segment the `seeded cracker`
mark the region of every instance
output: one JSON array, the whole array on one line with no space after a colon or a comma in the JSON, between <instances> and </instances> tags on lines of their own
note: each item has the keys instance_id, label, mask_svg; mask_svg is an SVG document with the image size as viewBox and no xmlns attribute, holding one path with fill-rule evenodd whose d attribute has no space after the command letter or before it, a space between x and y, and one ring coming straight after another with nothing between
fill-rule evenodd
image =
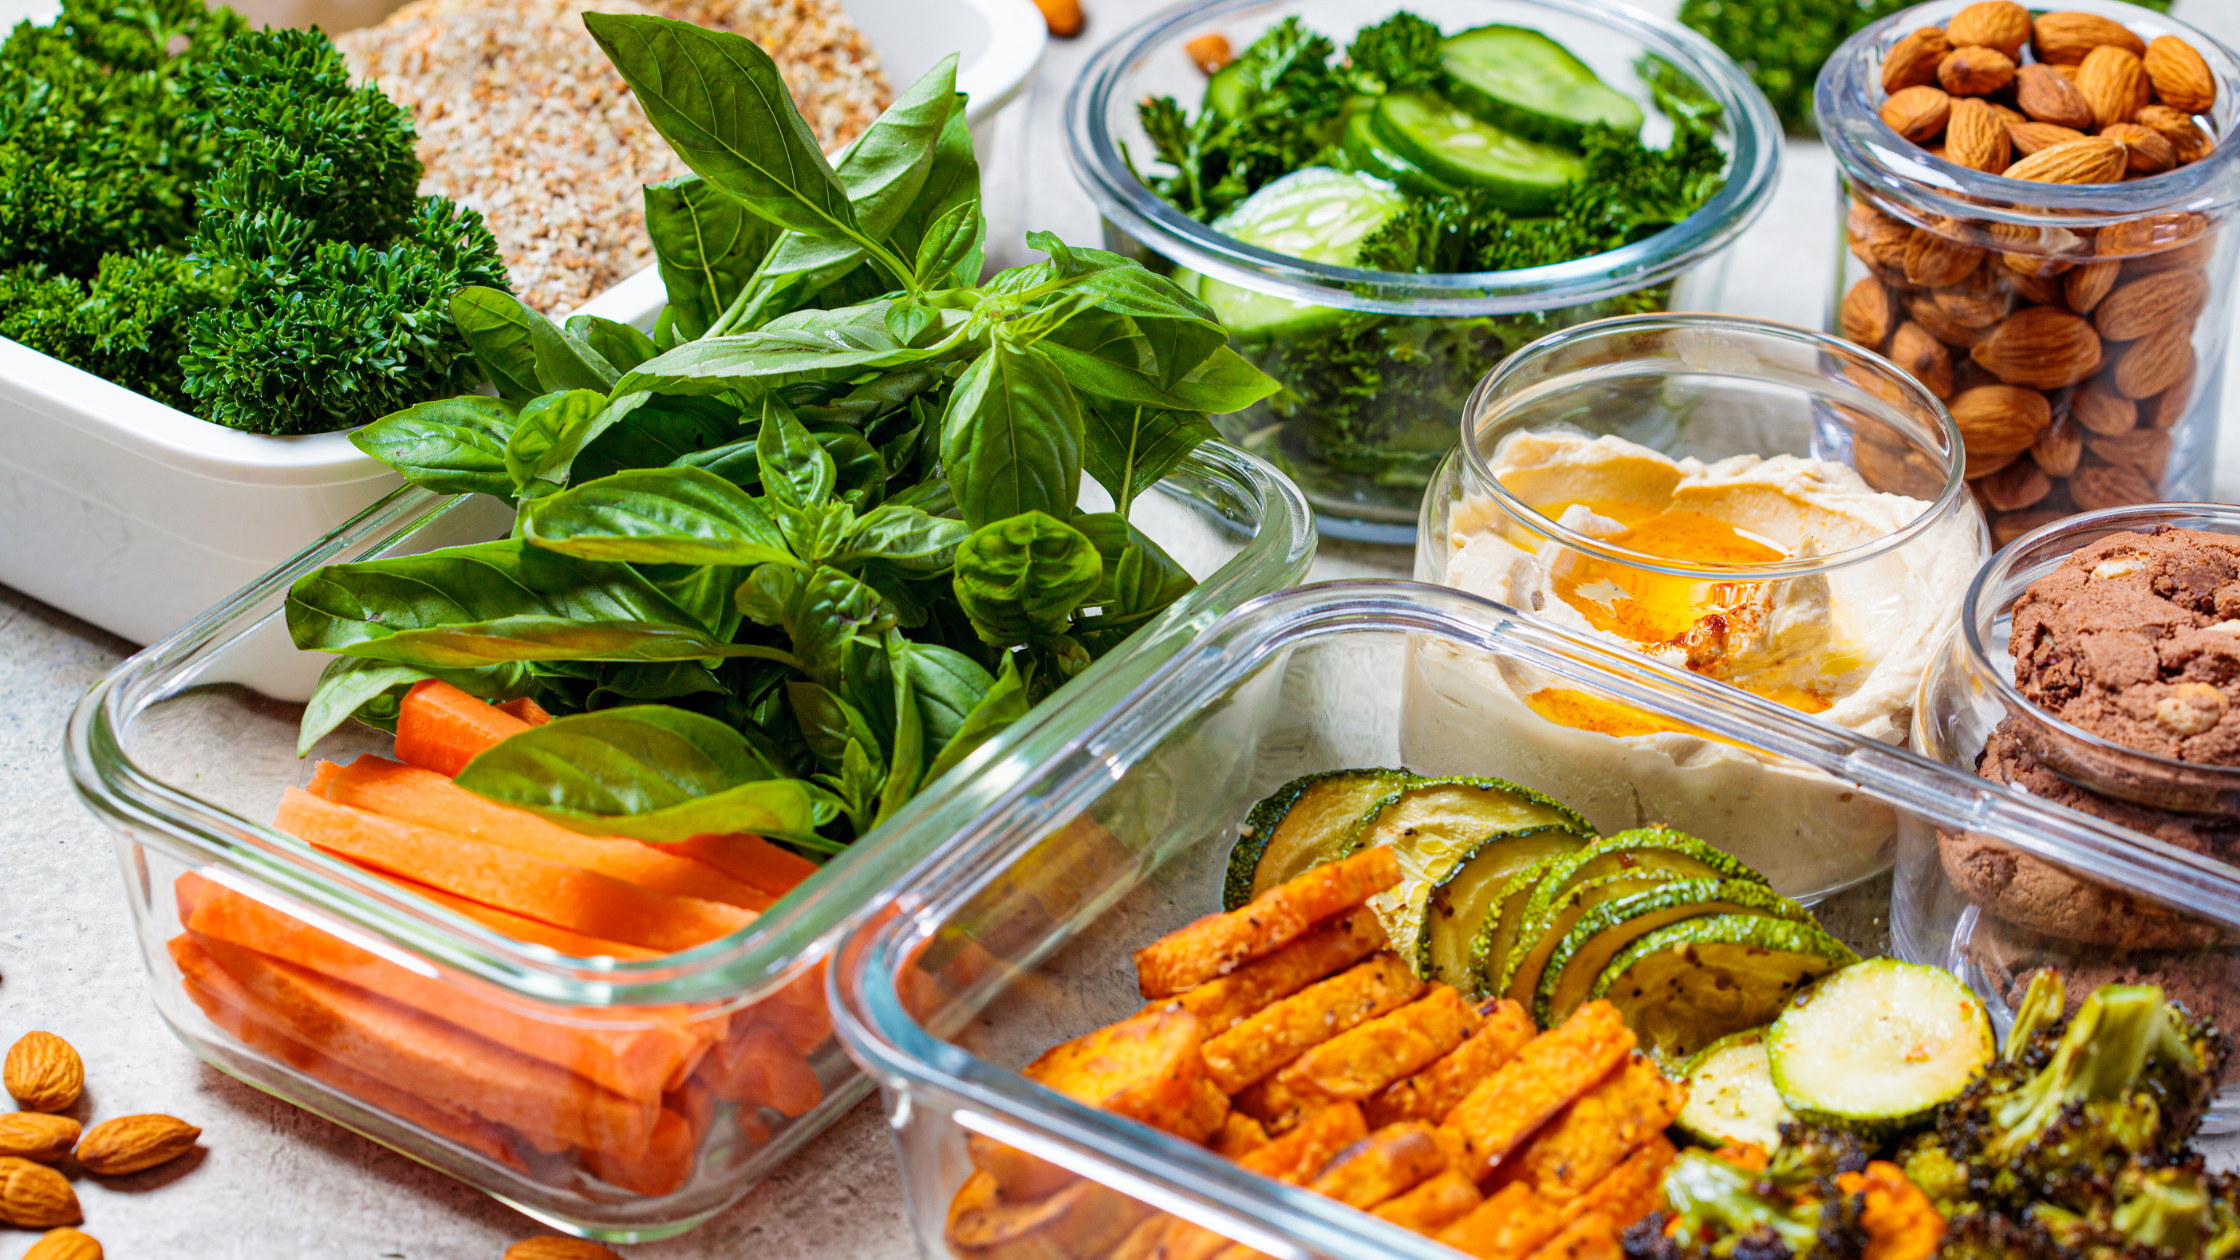
<instances>
[{"instance_id":1,"label":"seeded cracker","mask_svg":"<svg viewBox=\"0 0 2240 1260\"><path fill-rule=\"evenodd\" d=\"M581 22L584 10L676 17L748 36L771 53L809 125L829 152L853 138L893 99L874 52L835 0L671 0L653 5L628 0L414 0L376 27L345 33L336 40L355 75L372 80L414 115L425 172L419 191L448 196L481 212L498 242L517 292L532 308L562 314L653 262L643 229L641 185L686 173Z\"/></svg>"}]
</instances>

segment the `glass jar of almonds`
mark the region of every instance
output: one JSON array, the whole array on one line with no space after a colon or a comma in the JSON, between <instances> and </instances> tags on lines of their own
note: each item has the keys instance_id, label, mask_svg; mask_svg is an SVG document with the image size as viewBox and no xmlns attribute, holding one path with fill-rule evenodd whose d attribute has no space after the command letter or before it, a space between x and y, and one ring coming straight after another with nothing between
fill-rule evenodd
<instances>
[{"instance_id":1,"label":"glass jar of almonds","mask_svg":"<svg viewBox=\"0 0 2240 1260\"><path fill-rule=\"evenodd\" d=\"M2035 13L2010 0L1942 1L1905 10L1854 35L1827 64L1816 86L1821 129L1838 161L1846 249L1840 257L1830 328L1891 358L1947 402L1967 443L1967 477L2000 545L2067 514L2143 502L2208 498L2238 247L2225 227L2240 197L2240 145L2230 145L2240 64L2229 50L2182 22L2114 0L2076 0L2077 8Z\"/></svg>"}]
</instances>

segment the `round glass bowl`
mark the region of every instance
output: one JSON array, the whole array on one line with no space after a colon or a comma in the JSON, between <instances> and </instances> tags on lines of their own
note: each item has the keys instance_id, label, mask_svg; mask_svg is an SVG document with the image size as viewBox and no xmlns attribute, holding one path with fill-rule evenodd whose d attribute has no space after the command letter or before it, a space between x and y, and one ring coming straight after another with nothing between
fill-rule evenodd
<instances>
[{"instance_id":1,"label":"round glass bowl","mask_svg":"<svg viewBox=\"0 0 2240 1260\"><path fill-rule=\"evenodd\" d=\"M1885 361L1834 338L1788 326L1724 316L1658 315L1608 320L1561 331L1522 350L1481 384L1463 412L1459 450L1442 464L1423 506L1415 576L1468 591L1574 632L1731 685L1738 704L1779 704L1867 738L1903 743L1922 669L1957 616L1962 591L1989 549L1980 516L1961 482L1958 429L1936 398ZM1895 823L1890 813L1819 773L1763 774L1763 757L1715 738L1507 670L1471 685L1473 708L1529 727L1532 746L1557 749L1536 782L1607 830L1663 822L1700 835L1773 873L1794 853L1849 849L1859 860L1844 876L1861 879L1889 863ZM1438 747L1510 740L1475 718L1418 740L1428 772L1440 772ZM1423 713L1461 714L1455 705L1424 704Z\"/></svg>"},{"instance_id":2,"label":"round glass bowl","mask_svg":"<svg viewBox=\"0 0 2240 1260\"><path fill-rule=\"evenodd\" d=\"M1644 140L1662 146L1672 131L1633 69L1643 56L1661 57L1702 88L1721 110L1720 137L1732 157L1725 188L1679 225L1613 252L1561 264L1506 272L1430 275L1370 270L1305 261L1242 243L1190 218L1155 195L1135 174L1156 159L1137 112L1146 97L1171 96L1194 113L1207 81L1183 49L1190 40L1216 33L1241 50L1268 27L1290 16L1343 45L1356 30L1392 15L1394 0L1221 0L1169 9L1122 34L1093 58L1067 99L1067 145L1073 170L1104 218L1106 245L1161 270L1178 268L1328 317L1288 320L1283 335L1233 340L1238 350L1286 385L1271 401L1215 421L1225 436L1277 464L1305 490L1325 535L1404 545L1412 541L1420 496L1454 439L1450 419L1478 380L1509 353L1552 330L1612 315L1717 304L1724 250L1764 210L1774 186L1783 137L1770 107L1738 67L1700 36L1678 24L1597 0L1430 0L1405 6L1450 33L1495 22L1537 28L1575 52L1612 88L1638 99L1647 117Z\"/></svg>"},{"instance_id":3,"label":"round glass bowl","mask_svg":"<svg viewBox=\"0 0 2240 1260\"><path fill-rule=\"evenodd\" d=\"M1937 0L1896 14L1857 33L1826 63L1816 89L1821 132L1837 159L1841 185L1835 210L1850 247L1840 255L1828 327L1892 357L1951 403L1969 449L1968 474L2000 546L2067 514L2140 502L2203 499L2209 492L2239 251L2223 229L2240 201L2240 146L2228 143L2240 114L2240 65L2230 50L2183 22L2114 0L2064 0L2062 7L2112 18L2144 41L2177 35L2203 55L2217 86L2214 104L2193 120L2206 155L2168 172L2090 186L2027 181L1964 167L1899 135L1879 114L1887 100L1879 70L1892 47L1919 28L1944 25L1968 0ZM2012 90L1990 100L2012 106Z\"/></svg>"}]
</instances>

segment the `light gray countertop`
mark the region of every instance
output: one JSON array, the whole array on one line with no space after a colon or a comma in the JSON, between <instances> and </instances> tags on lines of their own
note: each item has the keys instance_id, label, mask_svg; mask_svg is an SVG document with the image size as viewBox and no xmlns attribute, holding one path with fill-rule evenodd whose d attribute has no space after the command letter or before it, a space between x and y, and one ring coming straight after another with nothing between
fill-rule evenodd
<instances>
[{"instance_id":1,"label":"light gray countertop","mask_svg":"<svg viewBox=\"0 0 2240 1260\"><path fill-rule=\"evenodd\" d=\"M148 1110L178 1114L205 1129L198 1154L133 1178L76 1181L88 1224L113 1260L170 1257L182 1260L495 1260L510 1241L544 1231L528 1218L374 1144L258 1093L203 1065L166 1031L149 1000L109 832L78 803L64 775L59 742L72 704L133 647L0 587L0 832L0 1045L35 1027L65 1035L87 1059L88 1095L77 1114L103 1117ZM622 1249L631 1257L754 1257L758 1260L899 1260L912 1254L890 1142L876 1100L857 1108L733 1208L682 1239ZM1058 122L1065 92L1088 55L1151 5L1091 0L1089 32L1080 40L1053 44L1041 78L985 156L995 225L1049 227L1071 242L1094 242L1098 220L1066 169ZM1832 165L1819 145L1794 143L1774 205L1735 250L1726 308L1815 327L1821 323L1833 261ZM1406 575L1406 554L1325 542L1315 577ZM2240 45L2240 7L2227 0L2182 0L2179 14ZM2219 462L2219 498L2240 487L2240 440L2227 440ZM1872 893L1844 909L1857 938L1879 927ZM21 1256L36 1235L0 1229L0 1260ZM2240 416L2240 373L2227 379L2226 414ZM1677 0L1636 0L1669 13ZM0 19L23 1L0 0Z\"/></svg>"}]
</instances>

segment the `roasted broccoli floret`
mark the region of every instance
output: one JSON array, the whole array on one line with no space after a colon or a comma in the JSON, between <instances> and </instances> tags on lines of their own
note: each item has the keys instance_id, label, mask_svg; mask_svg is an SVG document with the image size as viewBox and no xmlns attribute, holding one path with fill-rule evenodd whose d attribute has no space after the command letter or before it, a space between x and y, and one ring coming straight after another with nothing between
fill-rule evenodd
<instances>
[{"instance_id":1,"label":"roasted broccoli floret","mask_svg":"<svg viewBox=\"0 0 2240 1260\"><path fill-rule=\"evenodd\" d=\"M1698 1149L1683 1152L1667 1173L1662 1188L1666 1208L1627 1232L1623 1244L1628 1255L1640 1260L1858 1260L1866 1254L1871 1239L1862 1219L1865 1194L1841 1192L1828 1176L1817 1175L1817 1156L1787 1170L1790 1175L1813 1173L1802 1186L1781 1185L1770 1168L1762 1174ZM1820 1157L1836 1153L1834 1146L1820 1148Z\"/></svg>"},{"instance_id":2,"label":"roasted broccoli floret","mask_svg":"<svg viewBox=\"0 0 2240 1260\"><path fill-rule=\"evenodd\" d=\"M1939 1260L2081 1260L2077 1253L2060 1242L2042 1224L1993 1212L1968 1212L1949 1218L1947 1234L1939 1252Z\"/></svg>"},{"instance_id":3,"label":"roasted broccoli floret","mask_svg":"<svg viewBox=\"0 0 2240 1260\"><path fill-rule=\"evenodd\" d=\"M1781 1145L1770 1157L1766 1178L1778 1184L1797 1186L1825 1181L1831 1183L1840 1175L1865 1171L1872 1153L1858 1135L1842 1130L1792 1122L1780 1126Z\"/></svg>"}]
</instances>

